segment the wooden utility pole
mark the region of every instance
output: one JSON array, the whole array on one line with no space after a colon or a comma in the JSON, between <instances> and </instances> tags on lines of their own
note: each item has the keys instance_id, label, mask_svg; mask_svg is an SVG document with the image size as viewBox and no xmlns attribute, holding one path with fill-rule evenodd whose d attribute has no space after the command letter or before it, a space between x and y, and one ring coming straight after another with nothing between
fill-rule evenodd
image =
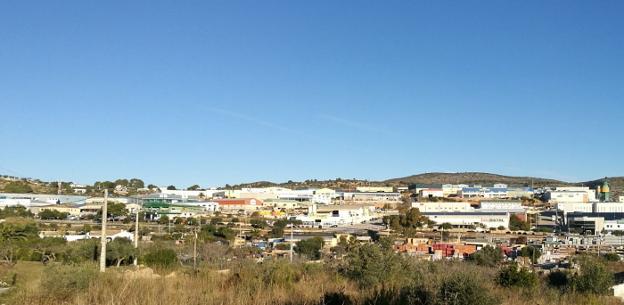
<instances>
[{"instance_id":1,"label":"wooden utility pole","mask_svg":"<svg viewBox=\"0 0 624 305\"><path fill-rule=\"evenodd\" d=\"M294 245L293 240L294 238L293 233L294 229L294 225L295 224L291 223L290 241L290 246L289 257L291 264L293 261L293 257Z\"/></svg>"},{"instance_id":2,"label":"wooden utility pole","mask_svg":"<svg viewBox=\"0 0 624 305\"><path fill-rule=\"evenodd\" d=\"M197 229L196 227L194 230L194 235L193 254L193 268L194 272L197 272L197 240L198 236Z\"/></svg>"},{"instance_id":3,"label":"wooden utility pole","mask_svg":"<svg viewBox=\"0 0 624 305\"><path fill-rule=\"evenodd\" d=\"M107 213L107 205L108 193L108 189L104 189L104 200L102 208L102 217L101 226L102 224L101 233L101 237L100 260L100 272L105 272L106 262L106 253L107 237L106 233Z\"/></svg>"},{"instance_id":4,"label":"wooden utility pole","mask_svg":"<svg viewBox=\"0 0 624 305\"><path fill-rule=\"evenodd\" d=\"M138 251L139 231L139 217L140 207L138 203L138 198L137 201L137 207L135 213L135 223L134 242L135 251L134 262L134 266L138 266Z\"/></svg>"}]
</instances>

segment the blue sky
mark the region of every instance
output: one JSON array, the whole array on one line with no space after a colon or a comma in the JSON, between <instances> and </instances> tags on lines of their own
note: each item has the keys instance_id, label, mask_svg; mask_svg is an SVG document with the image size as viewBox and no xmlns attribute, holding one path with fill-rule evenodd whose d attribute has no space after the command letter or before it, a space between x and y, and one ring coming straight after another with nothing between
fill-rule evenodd
<instances>
[{"instance_id":1,"label":"blue sky","mask_svg":"<svg viewBox=\"0 0 624 305\"><path fill-rule=\"evenodd\" d=\"M482 171L513 175L533 175L577 181L624 174L622 158L624 122L624 1L265 1L19 1L1 1L0 12L0 173L89 183L107 179L139 177L149 183L210 186L260 180L276 181L336 178L384 179L432 171Z\"/></svg>"}]
</instances>

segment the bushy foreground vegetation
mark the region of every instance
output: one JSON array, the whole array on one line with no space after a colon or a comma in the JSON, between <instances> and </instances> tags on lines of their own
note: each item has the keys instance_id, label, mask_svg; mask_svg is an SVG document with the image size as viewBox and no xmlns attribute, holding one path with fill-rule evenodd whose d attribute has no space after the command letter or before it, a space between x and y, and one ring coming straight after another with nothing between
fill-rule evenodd
<instances>
[{"instance_id":1,"label":"bushy foreground vegetation","mask_svg":"<svg viewBox=\"0 0 624 305\"><path fill-rule=\"evenodd\" d=\"M614 278L605 266L607 262L594 257L578 259L580 270L542 275L519 265L481 264L474 260L470 262L426 262L394 253L382 243L352 246L342 260L330 260L312 263L298 260L293 263L283 259L267 259L260 263L249 259L230 260L224 264L217 264L205 259L196 272L180 263L174 251L156 246L140 259L143 263L149 262L161 276L147 275L130 267L110 267L105 274L99 273L93 260L57 262L46 265L37 264L40 274L39 282L24 281L20 283L21 278L28 278L28 274L20 274L20 266L28 263L20 262L2 271L5 276L17 271L17 287L0 301L6 304L30 304L34 305L73 304L97 305L102 304L186 304L286 304L291 305L306 304L395 305L404 304L427 305L454 305L595 304L620 304L616 299L606 296ZM228 248L210 244L217 248L205 250L217 261L217 255L228 256Z\"/></svg>"}]
</instances>

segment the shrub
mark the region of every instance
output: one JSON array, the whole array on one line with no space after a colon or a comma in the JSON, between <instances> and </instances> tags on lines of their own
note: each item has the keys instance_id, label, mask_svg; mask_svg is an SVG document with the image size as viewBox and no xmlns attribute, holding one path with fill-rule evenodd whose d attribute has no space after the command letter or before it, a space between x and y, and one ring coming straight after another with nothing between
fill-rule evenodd
<instances>
[{"instance_id":1,"label":"shrub","mask_svg":"<svg viewBox=\"0 0 624 305\"><path fill-rule=\"evenodd\" d=\"M265 264L264 272L265 271L263 280L266 284L270 286L278 286L282 287L289 286L294 283L298 281L301 277L301 270L294 265L289 263L283 259L278 261L273 261Z\"/></svg>"},{"instance_id":2,"label":"shrub","mask_svg":"<svg viewBox=\"0 0 624 305\"><path fill-rule=\"evenodd\" d=\"M43 273L41 280L41 286L43 293L49 293L49 296L58 299L66 300L70 298L78 292L88 288L90 283L98 276L98 271L95 264L83 264L79 265L58 265L47 267Z\"/></svg>"},{"instance_id":3,"label":"shrub","mask_svg":"<svg viewBox=\"0 0 624 305\"><path fill-rule=\"evenodd\" d=\"M154 249L151 249L148 253L143 256L143 261L147 266L152 267L169 268L176 264L178 261L177 255L175 251L171 249L163 248L158 248Z\"/></svg>"},{"instance_id":4,"label":"shrub","mask_svg":"<svg viewBox=\"0 0 624 305\"><path fill-rule=\"evenodd\" d=\"M502 252L500 248L496 248L491 246L485 246L485 247L469 256L469 260L474 262L478 265L492 267L497 265L501 262L502 258Z\"/></svg>"},{"instance_id":5,"label":"shrub","mask_svg":"<svg viewBox=\"0 0 624 305\"><path fill-rule=\"evenodd\" d=\"M506 287L513 287L511 286L526 288L531 288L536 286L538 282L538 276L525 268L520 268L517 264L513 264L500 270L498 276L497 281L501 286Z\"/></svg>"},{"instance_id":6,"label":"shrub","mask_svg":"<svg viewBox=\"0 0 624 305\"><path fill-rule=\"evenodd\" d=\"M611 262L616 262L620 261L620 258L618 254L616 253L607 253L602 256L604 260Z\"/></svg>"},{"instance_id":7,"label":"shrub","mask_svg":"<svg viewBox=\"0 0 624 305\"><path fill-rule=\"evenodd\" d=\"M422 277L423 268L429 265L417 263L414 259L404 257L392 251L386 250L378 244L363 244L355 246L350 250L340 265L339 270L341 274L357 283L361 287L380 286L398 288L405 286L413 281Z\"/></svg>"},{"instance_id":8,"label":"shrub","mask_svg":"<svg viewBox=\"0 0 624 305\"><path fill-rule=\"evenodd\" d=\"M501 302L494 297L493 297L485 287L476 279L472 275L459 273L446 279L441 283L437 296L439 304L450 305L495 305Z\"/></svg>"},{"instance_id":9,"label":"shrub","mask_svg":"<svg viewBox=\"0 0 624 305\"><path fill-rule=\"evenodd\" d=\"M295 251L298 253L303 255L309 258L309 259L316 260L320 259L321 255L321 250L323 246L324 242L322 238L318 237L302 240L296 243Z\"/></svg>"},{"instance_id":10,"label":"shrub","mask_svg":"<svg viewBox=\"0 0 624 305\"><path fill-rule=\"evenodd\" d=\"M567 273L563 271L556 271L549 273L547 279L547 283L551 286L555 288L562 289L562 290L566 288L567 287L569 282Z\"/></svg>"},{"instance_id":11,"label":"shrub","mask_svg":"<svg viewBox=\"0 0 624 305\"><path fill-rule=\"evenodd\" d=\"M586 258L581 261L580 273L573 276L570 283L574 291L585 293L603 295L608 293L614 282L614 276L603 263Z\"/></svg>"}]
</instances>

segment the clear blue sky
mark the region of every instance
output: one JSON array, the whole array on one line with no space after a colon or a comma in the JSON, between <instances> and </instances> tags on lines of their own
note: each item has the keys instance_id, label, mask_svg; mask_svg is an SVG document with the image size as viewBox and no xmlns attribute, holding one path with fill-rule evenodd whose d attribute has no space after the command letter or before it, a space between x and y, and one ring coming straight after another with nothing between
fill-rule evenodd
<instances>
[{"instance_id":1,"label":"clear blue sky","mask_svg":"<svg viewBox=\"0 0 624 305\"><path fill-rule=\"evenodd\" d=\"M149 183L210 186L259 180L276 181L335 178L383 179L431 171L477 171L583 180L624 174L624 31L624 1L173 1L19 1L0 1L0 173L89 183L107 179L139 177Z\"/></svg>"}]
</instances>

